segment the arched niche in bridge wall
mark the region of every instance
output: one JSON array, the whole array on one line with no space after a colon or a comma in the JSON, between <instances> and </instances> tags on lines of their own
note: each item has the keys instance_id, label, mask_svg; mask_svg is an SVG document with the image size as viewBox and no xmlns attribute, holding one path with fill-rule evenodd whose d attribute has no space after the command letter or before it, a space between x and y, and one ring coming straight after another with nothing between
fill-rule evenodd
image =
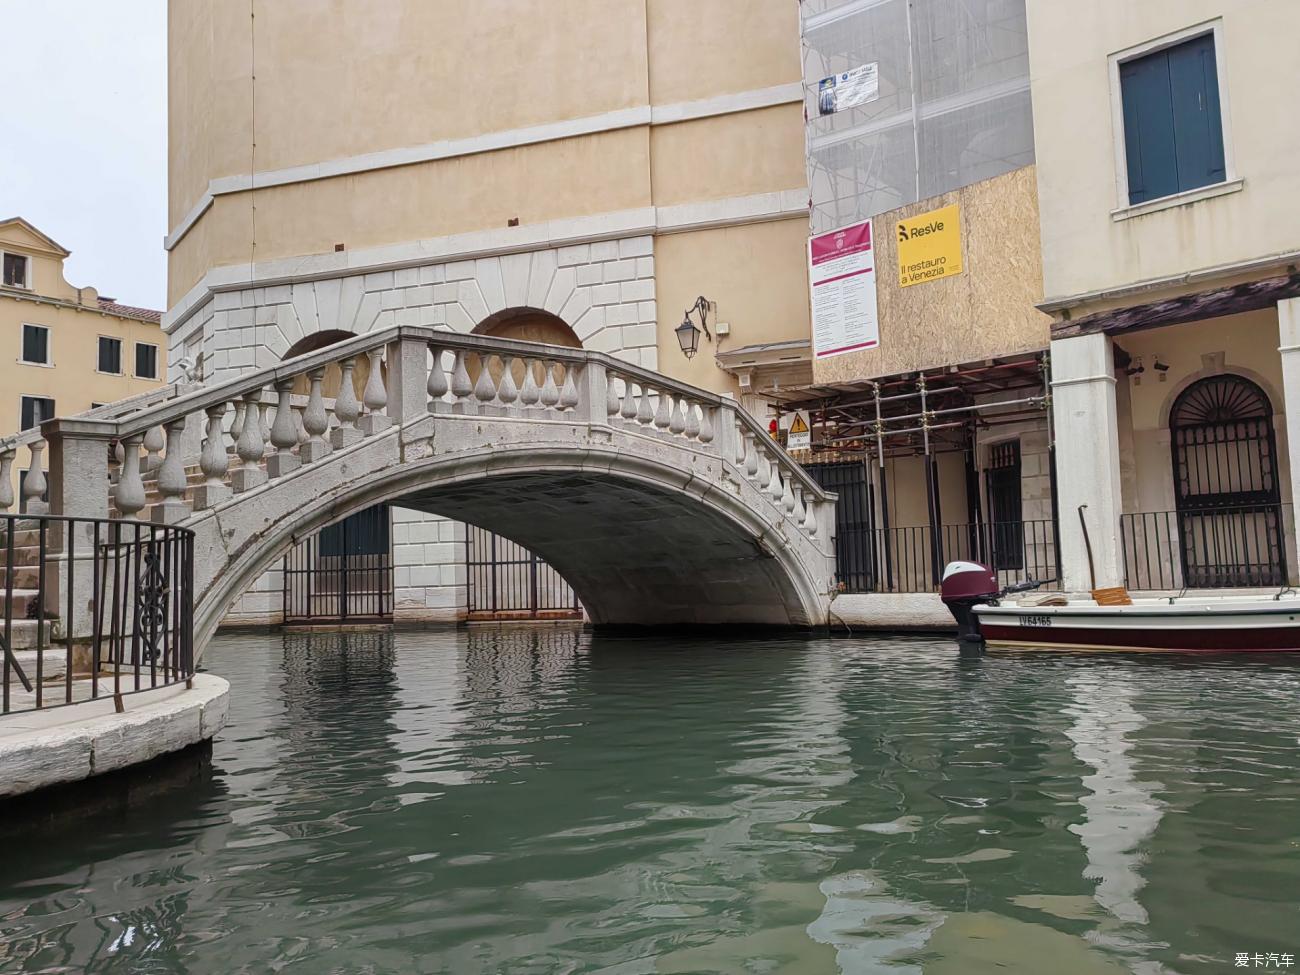
<instances>
[{"instance_id":1,"label":"arched niche in bridge wall","mask_svg":"<svg viewBox=\"0 0 1300 975\"><path fill-rule=\"evenodd\" d=\"M582 347L581 341L572 328L562 319L551 313L531 307L516 307L502 310L486 318L473 329L473 333L522 341L535 342L577 349ZM516 361L511 371L517 385L522 383L524 378L524 365ZM475 362L467 366L472 381L477 379L478 367ZM494 362L491 370L494 380L499 380L502 366ZM556 383L563 383L564 371L562 366L555 371ZM544 380L539 367L534 379L540 384Z\"/></svg>"},{"instance_id":2,"label":"arched niche in bridge wall","mask_svg":"<svg viewBox=\"0 0 1300 975\"><path fill-rule=\"evenodd\" d=\"M286 360L318 350L330 345L355 337L355 333L337 329L327 329L307 335L292 345L281 359ZM330 400L337 396L341 383L341 370L338 364L330 364L326 369L322 385L323 396ZM369 359L362 355L357 361L353 376L354 391L359 400L362 396L369 374ZM308 377L304 375L296 378L292 393L307 396L310 391Z\"/></svg>"}]
</instances>

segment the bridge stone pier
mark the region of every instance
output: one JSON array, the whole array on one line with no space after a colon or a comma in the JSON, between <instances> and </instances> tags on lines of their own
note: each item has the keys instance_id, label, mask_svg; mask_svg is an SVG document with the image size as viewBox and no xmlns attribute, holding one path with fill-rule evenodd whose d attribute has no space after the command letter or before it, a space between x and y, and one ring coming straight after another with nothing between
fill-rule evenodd
<instances>
[{"instance_id":1,"label":"bridge stone pier","mask_svg":"<svg viewBox=\"0 0 1300 975\"><path fill-rule=\"evenodd\" d=\"M531 548L568 578L596 625L756 624L807 627L826 625L834 578L834 497L821 490L737 403L600 353L405 325L369 333L218 385L186 387L107 416L101 412L46 421L38 434L49 446L49 502L53 514L133 518L156 524L181 524L194 530L195 648L199 654L230 605L297 539L382 500L483 526ZM91 627L89 604L75 607L66 625L79 634ZM83 545L60 572L90 572ZM31 437L34 463L45 445ZM72 591L92 592L89 578ZM357 395L359 369L368 377Z\"/></svg>"}]
</instances>

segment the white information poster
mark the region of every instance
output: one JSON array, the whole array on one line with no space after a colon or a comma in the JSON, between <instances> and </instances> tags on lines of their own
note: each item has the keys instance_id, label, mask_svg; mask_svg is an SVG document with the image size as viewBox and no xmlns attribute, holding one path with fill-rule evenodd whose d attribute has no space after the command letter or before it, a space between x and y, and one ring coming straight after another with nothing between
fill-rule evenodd
<instances>
[{"instance_id":1,"label":"white information poster","mask_svg":"<svg viewBox=\"0 0 1300 975\"><path fill-rule=\"evenodd\" d=\"M820 115L827 115L853 107L875 99L878 95L879 81L878 62L872 62L824 79L819 82L818 101L818 110Z\"/></svg>"},{"instance_id":2,"label":"white information poster","mask_svg":"<svg viewBox=\"0 0 1300 975\"><path fill-rule=\"evenodd\" d=\"M818 359L879 346L874 251L872 245L872 224L870 220L809 238L809 260L814 356Z\"/></svg>"}]
</instances>

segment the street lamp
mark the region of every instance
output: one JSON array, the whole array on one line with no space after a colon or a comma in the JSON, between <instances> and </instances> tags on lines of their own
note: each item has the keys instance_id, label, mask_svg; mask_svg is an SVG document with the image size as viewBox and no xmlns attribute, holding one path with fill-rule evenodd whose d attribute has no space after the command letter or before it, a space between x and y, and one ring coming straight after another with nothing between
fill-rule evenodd
<instances>
[{"instance_id":1,"label":"street lamp","mask_svg":"<svg viewBox=\"0 0 1300 975\"><path fill-rule=\"evenodd\" d=\"M712 337L707 326L707 316L711 303L702 296L698 296L694 304L686 310L682 323L674 330L682 351L687 359L691 358L697 353L700 329L696 327L691 317L692 313L698 313L701 327L706 338L712 341Z\"/></svg>"}]
</instances>

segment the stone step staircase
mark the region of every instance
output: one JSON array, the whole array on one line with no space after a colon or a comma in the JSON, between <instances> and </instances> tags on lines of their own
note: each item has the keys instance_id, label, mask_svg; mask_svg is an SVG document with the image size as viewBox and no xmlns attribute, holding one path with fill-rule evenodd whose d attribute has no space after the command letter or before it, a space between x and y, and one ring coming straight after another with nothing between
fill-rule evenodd
<instances>
[{"instance_id":1,"label":"stone step staircase","mask_svg":"<svg viewBox=\"0 0 1300 975\"><path fill-rule=\"evenodd\" d=\"M34 681L37 670L37 651L39 622L36 618L38 609L40 564L40 533L35 522L21 519L14 523L12 532L13 550L12 571L8 563L9 529L0 527L0 609L4 608L5 601L11 599L9 633L10 647L18 664L29 679ZM62 632L59 619L47 607L43 641L46 647L41 656L42 681L61 680L66 674L66 653L63 647L50 647L50 641L61 638ZM22 692L22 686L16 673L10 670L9 683L11 692ZM4 624L0 622L0 639L4 634Z\"/></svg>"}]
</instances>

